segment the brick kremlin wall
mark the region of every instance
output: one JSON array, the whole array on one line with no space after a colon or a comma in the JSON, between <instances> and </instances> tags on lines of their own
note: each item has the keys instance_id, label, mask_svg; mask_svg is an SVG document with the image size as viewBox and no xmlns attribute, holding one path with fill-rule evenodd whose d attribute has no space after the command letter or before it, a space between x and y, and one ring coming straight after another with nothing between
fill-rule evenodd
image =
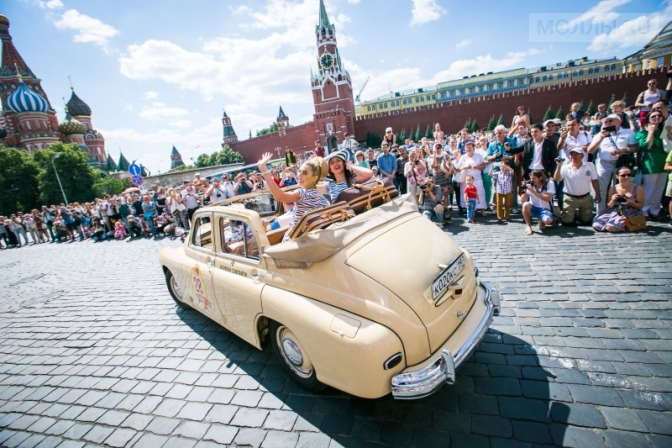
<instances>
[{"instance_id":1,"label":"brick kremlin wall","mask_svg":"<svg viewBox=\"0 0 672 448\"><path fill-rule=\"evenodd\" d=\"M457 133L468 119L477 120L481 127L485 127L494 113L496 121L502 112L508 128L518 107L525 106L530 112L534 122L540 123L550 104L555 115L560 105L565 113L569 113L571 104L583 101L586 108L592 99L596 108L599 103L608 103L613 93L618 101L626 94L628 105L634 105L637 96L647 89L647 79L657 79L659 88L664 89L667 81L665 75L669 67L662 67L656 69L591 78L583 81L509 92L501 94L485 95L465 100L448 102L425 106L414 110L391 112L356 120L355 125L355 137L361 141L366 137L367 131L383 135L386 127L392 127L396 134L404 127L407 133L420 125L423 135L428 124L440 123L443 131L449 133Z\"/></svg>"},{"instance_id":2,"label":"brick kremlin wall","mask_svg":"<svg viewBox=\"0 0 672 448\"><path fill-rule=\"evenodd\" d=\"M534 122L540 122L550 104L554 113L561 107L568 114L571 103L583 101L586 108L593 100L595 107L600 103L608 103L613 93L619 101L626 94L628 103L632 106L639 94L647 88L646 81L651 78L657 79L659 88L665 89L668 66L654 69L592 78L582 81L476 97L469 99L436 104L395 112L388 112L355 120L355 136L360 142L364 140L368 130L382 136L386 127L391 126L397 134L403 127L408 132L416 129L419 124L423 135L427 126L439 122L444 132L457 133L468 119L477 120L481 127L486 127L493 114L497 120L501 112L508 127L518 106L524 105L530 112ZM314 123L310 122L294 127L235 143L232 147L242 155L246 163L255 163L264 152L270 151L277 157L276 147L281 147L280 157L284 155L285 148L289 146L295 153L299 154L312 149L319 133Z\"/></svg>"},{"instance_id":3,"label":"brick kremlin wall","mask_svg":"<svg viewBox=\"0 0 672 448\"><path fill-rule=\"evenodd\" d=\"M274 158L278 158L277 147L281 148L280 157L284 157L286 147L289 146L297 155L303 153L304 151L313 149L317 134L314 123L310 122L297 126L288 128L280 131L241 141L231 145L232 148L237 151L243 156L245 163L249 164L257 162L265 152L271 152Z\"/></svg>"}]
</instances>

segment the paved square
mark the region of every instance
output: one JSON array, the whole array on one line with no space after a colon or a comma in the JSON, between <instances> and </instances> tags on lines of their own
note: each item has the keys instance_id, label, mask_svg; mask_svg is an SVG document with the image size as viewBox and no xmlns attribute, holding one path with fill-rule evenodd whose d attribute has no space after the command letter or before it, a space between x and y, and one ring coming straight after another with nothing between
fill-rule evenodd
<instances>
[{"instance_id":1,"label":"paved square","mask_svg":"<svg viewBox=\"0 0 672 448\"><path fill-rule=\"evenodd\" d=\"M477 351L458 373L458 383L420 401L364 400L331 390L319 395L307 393L287 380L269 349L259 352L197 312L177 310L168 294L156 255L160 248L179 244L169 240L41 245L0 251L0 446L27 446L202 447L219 445L284 447L390 446L447 447L516 447L547 445L585 447L672 447L672 228L655 222L645 234L599 235L588 229L549 229L528 237L518 214L511 225L497 225L492 216L469 228L459 216L446 228L474 256L483 280L498 286L503 292L503 310Z\"/></svg>"}]
</instances>

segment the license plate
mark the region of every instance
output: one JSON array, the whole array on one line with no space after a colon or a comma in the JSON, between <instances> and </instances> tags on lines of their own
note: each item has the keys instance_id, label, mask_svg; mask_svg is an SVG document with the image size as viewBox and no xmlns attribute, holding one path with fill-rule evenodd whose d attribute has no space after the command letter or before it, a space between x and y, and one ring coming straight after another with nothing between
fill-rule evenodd
<instances>
[{"instance_id":1,"label":"license plate","mask_svg":"<svg viewBox=\"0 0 672 448\"><path fill-rule=\"evenodd\" d=\"M463 253L450 263L450 265L442 271L440 275L432 282L432 300L436 300L454 280L457 276L465 267L466 263L465 254Z\"/></svg>"}]
</instances>

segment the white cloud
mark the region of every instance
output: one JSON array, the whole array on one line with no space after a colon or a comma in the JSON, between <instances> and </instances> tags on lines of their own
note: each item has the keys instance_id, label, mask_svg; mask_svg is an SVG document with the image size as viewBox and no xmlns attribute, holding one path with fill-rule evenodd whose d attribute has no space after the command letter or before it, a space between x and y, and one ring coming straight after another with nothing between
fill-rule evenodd
<instances>
[{"instance_id":1,"label":"white cloud","mask_svg":"<svg viewBox=\"0 0 672 448\"><path fill-rule=\"evenodd\" d=\"M121 73L128 78L138 80L158 79L182 89L197 92L207 100L216 99L233 119L234 129L240 129L241 138L246 138L249 128L253 131L267 127L276 117L268 115L270 105L274 109L282 104L289 115L288 105L312 105L312 97L309 90L310 67L316 72L315 36L314 32L318 12L315 0L303 0L298 3L290 0L270 0L263 10L249 12L250 21L240 26L248 33L251 28L268 31L260 38L234 37L223 37L208 39L199 42L200 48L190 49L165 40L149 40L129 47L119 59ZM350 18L343 14L329 14L330 20L337 24L339 49L352 42L343 31ZM299 117L293 116L291 124L300 125Z\"/></svg>"},{"instance_id":2,"label":"white cloud","mask_svg":"<svg viewBox=\"0 0 672 448\"><path fill-rule=\"evenodd\" d=\"M245 5L241 5L235 8L231 6L229 6L229 10L234 14L238 14L251 13L252 9L249 7Z\"/></svg>"},{"instance_id":3,"label":"white cloud","mask_svg":"<svg viewBox=\"0 0 672 448\"><path fill-rule=\"evenodd\" d=\"M583 22L597 22L604 23L612 21L618 18L619 14L613 11L616 7L629 3L632 0L602 0L601 2L578 17L568 23L567 28L570 29Z\"/></svg>"},{"instance_id":4,"label":"white cloud","mask_svg":"<svg viewBox=\"0 0 672 448\"><path fill-rule=\"evenodd\" d=\"M99 20L78 12L72 9L67 11L62 15L61 19L55 22L56 27L63 29L70 29L78 31L74 38L75 42L93 43L107 49L109 39L120 32L110 25L106 24Z\"/></svg>"},{"instance_id":5,"label":"white cloud","mask_svg":"<svg viewBox=\"0 0 672 448\"><path fill-rule=\"evenodd\" d=\"M361 0L348 0L348 3L352 4L356 4L360 3Z\"/></svg>"},{"instance_id":6,"label":"white cloud","mask_svg":"<svg viewBox=\"0 0 672 448\"><path fill-rule=\"evenodd\" d=\"M598 52L609 53L616 49L643 45L656 36L667 23L672 20L672 4L669 0L664 2L665 7L662 11L647 15L643 15L625 22L608 33L604 33L594 38L588 48L589 50Z\"/></svg>"},{"instance_id":7,"label":"white cloud","mask_svg":"<svg viewBox=\"0 0 672 448\"><path fill-rule=\"evenodd\" d=\"M64 6L61 0L47 0L49 1L38 0L38 3L41 9L59 9L63 7Z\"/></svg>"},{"instance_id":8,"label":"white cloud","mask_svg":"<svg viewBox=\"0 0 672 448\"><path fill-rule=\"evenodd\" d=\"M143 106L139 114L142 117L154 123L160 123L169 122L171 126L174 126L179 128L183 128L191 126L191 121L182 117L189 115L189 111L185 109L177 107L169 107L160 102L155 102L150 106Z\"/></svg>"},{"instance_id":9,"label":"white cloud","mask_svg":"<svg viewBox=\"0 0 672 448\"><path fill-rule=\"evenodd\" d=\"M437 4L436 0L412 0L413 4L412 13L412 18L410 22L410 26L418 25L437 20L446 13L446 10Z\"/></svg>"},{"instance_id":10,"label":"white cloud","mask_svg":"<svg viewBox=\"0 0 672 448\"><path fill-rule=\"evenodd\" d=\"M125 156L130 160L135 160L148 168L154 175L159 171L166 172L170 166L170 152L173 145L177 148L186 164L191 164L192 151L195 157L202 153L210 154L215 151L220 150L222 141L221 132L221 121L217 118L213 118L203 126L195 128L177 128L171 123L164 128L144 133L131 128L108 129L100 129L100 132L105 136L107 149L115 148L112 152L115 160L118 156L116 149L121 147Z\"/></svg>"},{"instance_id":11,"label":"white cloud","mask_svg":"<svg viewBox=\"0 0 672 448\"><path fill-rule=\"evenodd\" d=\"M470 39L464 39L455 45L455 48L458 50L462 50L469 46L473 41Z\"/></svg>"},{"instance_id":12,"label":"white cloud","mask_svg":"<svg viewBox=\"0 0 672 448\"><path fill-rule=\"evenodd\" d=\"M143 94L142 99L148 100L151 99L156 99L158 96L158 92L148 91Z\"/></svg>"}]
</instances>

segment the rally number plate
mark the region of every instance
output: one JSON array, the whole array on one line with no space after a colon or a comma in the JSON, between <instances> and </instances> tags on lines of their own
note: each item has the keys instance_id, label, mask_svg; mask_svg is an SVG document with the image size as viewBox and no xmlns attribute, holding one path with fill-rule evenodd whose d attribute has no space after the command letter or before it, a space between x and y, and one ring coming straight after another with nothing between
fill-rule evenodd
<instances>
[{"instance_id":1,"label":"rally number plate","mask_svg":"<svg viewBox=\"0 0 672 448\"><path fill-rule=\"evenodd\" d=\"M465 254L463 253L452 261L448 267L443 270L440 274L433 282L431 287L432 289L432 300L436 300L454 280L461 271L465 268L466 262Z\"/></svg>"}]
</instances>

